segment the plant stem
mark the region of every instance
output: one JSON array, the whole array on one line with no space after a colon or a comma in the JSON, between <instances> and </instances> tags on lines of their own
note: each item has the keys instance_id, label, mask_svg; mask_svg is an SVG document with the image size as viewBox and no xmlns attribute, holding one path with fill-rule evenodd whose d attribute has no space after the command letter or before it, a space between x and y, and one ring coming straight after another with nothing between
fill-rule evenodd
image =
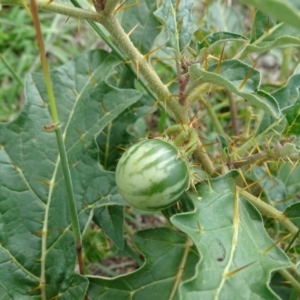
<instances>
[{"instance_id":1,"label":"plant stem","mask_svg":"<svg viewBox=\"0 0 300 300\"><path fill-rule=\"evenodd\" d=\"M300 233L300 229L299 228L296 234L295 233L293 237L290 241L288 245L285 250L286 253L288 253L292 246L294 242L298 237Z\"/></svg>"},{"instance_id":2,"label":"plant stem","mask_svg":"<svg viewBox=\"0 0 300 300\"><path fill-rule=\"evenodd\" d=\"M229 101L230 111L232 127L233 132L234 136L238 136L239 134L239 126L237 116L237 109L235 101L232 96L231 92L228 92L227 94Z\"/></svg>"},{"instance_id":3,"label":"plant stem","mask_svg":"<svg viewBox=\"0 0 300 300\"><path fill-rule=\"evenodd\" d=\"M173 99L167 88L162 82L155 71L151 66L146 60L144 56L137 50L127 35L124 31L115 15L108 15L110 16L101 15L100 23L104 26L127 55L136 66L137 68L144 77L148 83L151 89L155 92L158 97L158 100L163 102L172 112L176 120L181 123L186 124L188 123L188 115L185 113L183 113L184 110L177 99Z\"/></svg>"},{"instance_id":4,"label":"plant stem","mask_svg":"<svg viewBox=\"0 0 300 300\"><path fill-rule=\"evenodd\" d=\"M91 21L87 20L88 23L107 45L111 48L113 52L118 58L124 62L129 60L124 56L124 55L116 46L110 38L106 36L99 24L96 23ZM142 78L138 78L137 73L131 64L125 63L127 64L124 64L133 74L139 81L143 87L145 89L152 99L156 100L156 96L153 92L148 86ZM70 1L75 7L82 8L80 4L79 4L77 0L70 0Z\"/></svg>"},{"instance_id":5,"label":"plant stem","mask_svg":"<svg viewBox=\"0 0 300 300\"><path fill-rule=\"evenodd\" d=\"M283 56L282 61L280 75L278 80L286 82L289 76L290 63L292 54L292 47L288 47L284 49L283 50Z\"/></svg>"},{"instance_id":6,"label":"plant stem","mask_svg":"<svg viewBox=\"0 0 300 300\"><path fill-rule=\"evenodd\" d=\"M275 219L279 222L288 230L293 234L296 234L298 231L298 227L291 222L290 219L285 216L285 214L279 211L251 194L239 187L237 187L237 189L241 196L254 205L261 213L261 214Z\"/></svg>"},{"instance_id":7,"label":"plant stem","mask_svg":"<svg viewBox=\"0 0 300 300\"><path fill-rule=\"evenodd\" d=\"M255 137L255 136L252 137L240 147L237 151L237 157L240 157L245 156L246 152L252 147L256 145L260 142L261 139L266 139L266 133L271 130L280 123L281 120L282 122L282 119L279 119L273 122L268 128L261 133ZM274 132L273 135L275 135Z\"/></svg>"},{"instance_id":8,"label":"plant stem","mask_svg":"<svg viewBox=\"0 0 300 300\"><path fill-rule=\"evenodd\" d=\"M177 124L167 128L165 132L165 135L169 136L173 141L176 146L181 148L186 154L189 157L195 150L197 146L198 136L195 130L187 125L183 124Z\"/></svg>"},{"instance_id":9,"label":"plant stem","mask_svg":"<svg viewBox=\"0 0 300 300\"><path fill-rule=\"evenodd\" d=\"M203 167L208 174L210 175L214 175L215 173L214 165L213 164L210 158L207 153L204 149L204 147L201 141L198 138L198 144L196 149L194 153L195 157L202 163Z\"/></svg>"},{"instance_id":10,"label":"plant stem","mask_svg":"<svg viewBox=\"0 0 300 300\"><path fill-rule=\"evenodd\" d=\"M281 269L277 271L288 281L288 282L299 294L300 292L300 283L285 269Z\"/></svg>"},{"instance_id":11,"label":"plant stem","mask_svg":"<svg viewBox=\"0 0 300 300\"><path fill-rule=\"evenodd\" d=\"M104 11L104 14L108 15L113 14L116 7L119 2L119 0L106 0L105 7L103 13Z\"/></svg>"},{"instance_id":12,"label":"plant stem","mask_svg":"<svg viewBox=\"0 0 300 300\"><path fill-rule=\"evenodd\" d=\"M76 250L78 255L78 259L80 271L81 274L83 274L83 265L81 249L82 247L81 240L81 236L75 200L70 172L68 162L66 151L64 144L61 128L59 124L59 119L53 90L44 46L38 14L38 10L36 5L35 0L30 0L31 2L33 20L35 26L41 61L49 102L50 109L52 118L54 125L54 129L56 136L59 153L63 172L65 181L68 202L71 218L72 226L74 237ZM45 282L46 278L41 278L42 283L41 291L42 295L42 299L46 299ZM45 231L45 235L47 234Z\"/></svg>"},{"instance_id":13,"label":"plant stem","mask_svg":"<svg viewBox=\"0 0 300 300\"><path fill-rule=\"evenodd\" d=\"M218 133L228 140L231 140L225 132L212 106L203 99L203 97L201 97L201 101L205 107L209 115L214 128L215 128L216 132Z\"/></svg>"},{"instance_id":14,"label":"plant stem","mask_svg":"<svg viewBox=\"0 0 300 300\"><path fill-rule=\"evenodd\" d=\"M280 161L278 160L285 161L299 161L300 157L299 155L293 155L289 156L283 155L284 156L276 155L271 152L262 151L262 152L257 153L249 156L243 157L241 159L234 161L228 161L227 164L230 169L235 168L240 168L247 165L256 164L254 165L260 164L264 162L271 161Z\"/></svg>"},{"instance_id":15,"label":"plant stem","mask_svg":"<svg viewBox=\"0 0 300 300\"><path fill-rule=\"evenodd\" d=\"M49 0L36 0L36 4L38 8L47 11L49 11L57 13L78 19L83 19L97 22L98 20L99 22L99 15L95 12L77 8L75 7L54 1L50 2ZM31 5L31 0L0 0L0 4L4 6L4 5L8 5L10 6L14 5L25 6Z\"/></svg>"},{"instance_id":16,"label":"plant stem","mask_svg":"<svg viewBox=\"0 0 300 300\"><path fill-rule=\"evenodd\" d=\"M164 103L170 109L178 123L188 124L188 116L186 112L180 104L178 99L172 97L167 88L162 82L154 70L144 57L135 47L127 35L124 31L114 13L107 14L103 12L101 13L97 13L55 2L49 3L49 0L36 0L38 8L66 15L72 17L97 22L103 25L109 32L122 49L136 66L137 68L147 81L150 88L156 93L158 100ZM21 0L0 0L1 5L28 5L30 0L19 1ZM113 0L112 4L117 1Z\"/></svg>"}]
</instances>

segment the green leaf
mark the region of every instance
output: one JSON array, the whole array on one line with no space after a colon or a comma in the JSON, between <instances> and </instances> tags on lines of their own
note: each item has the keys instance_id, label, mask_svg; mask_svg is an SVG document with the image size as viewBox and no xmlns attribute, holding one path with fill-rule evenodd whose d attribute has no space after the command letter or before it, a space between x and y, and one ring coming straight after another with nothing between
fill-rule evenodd
<instances>
[{"instance_id":1,"label":"green leaf","mask_svg":"<svg viewBox=\"0 0 300 300\"><path fill-rule=\"evenodd\" d=\"M93 221L100 227L101 227L105 234L110 238L117 248L122 249L124 248L123 226L124 216L123 211L123 207L118 205L108 205L95 209L94 212Z\"/></svg>"},{"instance_id":2,"label":"green leaf","mask_svg":"<svg viewBox=\"0 0 300 300\"><path fill-rule=\"evenodd\" d=\"M252 30L252 35L250 44L246 46L243 50L239 55L240 59L246 57L248 54L256 52L266 52L273 48L277 47L298 46L300 45L299 34L300 36L300 29L296 28L284 23L276 24L276 22L258 10L255 15L254 22Z\"/></svg>"},{"instance_id":3,"label":"green leaf","mask_svg":"<svg viewBox=\"0 0 300 300\"><path fill-rule=\"evenodd\" d=\"M151 0L146 0L137 2L136 0L130 0L125 3L127 7L122 13L118 14L122 26L126 32L130 32L134 28L136 29L131 33L130 38L136 47L144 54L148 53L151 49L154 41L161 30L159 27L160 23L155 17L153 13L156 9L156 2ZM138 26L135 28L136 24Z\"/></svg>"},{"instance_id":4,"label":"green leaf","mask_svg":"<svg viewBox=\"0 0 300 300\"><path fill-rule=\"evenodd\" d=\"M194 0L184 0L180 1L172 0L167 0L161 2L161 7L154 13L165 27L163 28L166 30L168 37L168 41L167 45L173 50L174 50L176 55L179 55L180 51L189 45L193 35L197 28L196 24L193 20L192 15L192 9L194 4Z\"/></svg>"},{"instance_id":5,"label":"green leaf","mask_svg":"<svg viewBox=\"0 0 300 300\"><path fill-rule=\"evenodd\" d=\"M299 97L300 78L300 74L293 74L288 80L286 84L282 87L278 89L271 94L277 101L281 109L294 105Z\"/></svg>"},{"instance_id":6,"label":"green leaf","mask_svg":"<svg viewBox=\"0 0 300 300\"><path fill-rule=\"evenodd\" d=\"M247 173L247 177L253 181L258 183L256 184L262 189L267 200L271 205L282 211L291 203L289 202L281 202L288 197L287 196L286 189L284 183L278 178L274 174L271 179L268 173L262 168L258 166L253 166L251 173Z\"/></svg>"},{"instance_id":7,"label":"green leaf","mask_svg":"<svg viewBox=\"0 0 300 300\"><path fill-rule=\"evenodd\" d=\"M195 265L199 258L197 253L185 235L167 228L154 228L140 231L134 235L134 240L137 247L145 255L145 264L138 270L129 274L110 279L93 276L87 276L90 282L88 294L91 300L112 299L135 299L152 300L158 297L161 299L178 299L178 287L180 282L189 278L194 274Z\"/></svg>"},{"instance_id":8,"label":"green leaf","mask_svg":"<svg viewBox=\"0 0 300 300\"><path fill-rule=\"evenodd\" d=\"M1 269L0 285L13 299L40 298L41 290L37 287L44 281L46 285L46 298L50 299L59 293L66 295L66 299L75 298L71 295L83 296L87 287L87 279L75 274L76 254L66 199L66 193L54 131L47 130L47 126L51 126L52 122L48 109L47 98L43 77L39 74L26 77L25 86L26 104L17 119L10 123L0 124L0 258ZM52 83L58 108L69 163L81 228L84 228L89 218L90 208L94 204L101 205L118 203L120 199L115 186L114 173L101 169L98 160L98 149L95 142L95 135L128 107L138 101L140 93L136 91L116 89L105 82L107 76L114 72L114 68L119 62L112 54L102 51L92 51L85 54L51 72Z\"/></svg>"},{"instance_id":9,"label":"green leaf","mask_svg":"<svg viewBox=\"0 0 300 300\"><path fill-rule=\"evenodd\" d=\"M286 85L272 93L273 96L278 99L278 103L282 109L282 112L285 117L287 122L284 134L287 136L294 135L300 135L300 125L299 127L300 119L300 104L299 89L300 85L299 82L300 78L299 69L299 65L294 72L294 73L289 79Z\"/></svg>"},{"instance_id":10,"label":"green leaf","mask_svg":"<svg viewBox=\"0 0 300 300\"><path fill-rule=\"evenodd\" d=\"M216 1L205 2L205 11L201 12L200 19L204 20L199 24L204 23L204 27L210 32L221 31L233 32L241 34L245 32L245 23L241 11L237 5L228 5L226 2Z\"/></svg>"},{"instance_id":11,"label":"green leaf","mask_svg":"<svg viewBox=\"0 0 300 300\"><path fill-rule=\"evenodd\" d=\"M296 102L294 105L286 108L282 111L287 121L287 125L284 133L286 136L295 135L300 135L300 125L299 127L300 121L300 99L296 101Z\"/></svg>"},{"instance_id":12,"label":"green leaf","mask_svg":"<svg viewBox=\"0 0 300 300\"><path fill-rule=\"evenodd\" d=\"M218 32L207 35L199 44L199 50L203 50L201 49L206 48L210 49L214 46L218 45L220 43L224 43L228 41L233 41L246 42L248 43L249 42L248 38L240 34L229 32L221 31L223 32Z\"/></svg>"},{"instance_id":13,"label":"green leaf","mask_svg":"<svg viewBox=\"0 0 300 300\"><path fill-rule=\"evenodd\" d=\"M11 299L8 293L4 292L6 291L0 287L0 300L11 300ZM30 298L31 300L34 298Z\"/></svg>"},{"instance_id":14,"label":"green leaf","mask_svg":"<svg viewBox=\"0 0 300 300\"><path fill-rule=\"evenodd\" d=\"M275 273L272 277L270 285L275 292L280 296L280 299L284 299L295 300L298 298L292 298L290 297L293 291L293 290L292 286L287 284L283 284L286 280L284 277L283 278L279 272L275 272Z\"/></svg>"},{"instance_id":15,"label":"green leaf","mask_svg":"<svg viewBox=\"0 0 300 300\"><path fill-rule=\"evenodd\" d=\"M129 125L135 122L136 118L134 111L130 110L126 110L113 122L109 123L107 127L99 134L96 140L99 148L99 157L101 165L107 170L114 171L119 159L124 151L123 149L127 147L128 145L133 139L130 135L127 130Z\"/></svg>"},{"instance_id":16,"label":"green leaf","mask_svg":"<svg viewBox=\"0 0 300 300\"><path fill-rule=\"evenodd\" d=\"M86 285L86 278L83 277L78 274L74 274L69 280L67 283L68 287L63 293L60 293L59 298L60 299L64 300L77 299L84 299L84 297L86 293L87 288Z\"/></svg>"},{"instance_id":17,"label":"green leaf","mask_svg":"<svg viewBox=\"0 0 300 300\"><path fill-rule=\"evenodd\" d=\"M256 11L254 18L253 25L252 23L252 28L251 43L255 42L256 41L261 38L263 38L266 36L268 36L268 34L271 28L272 28L276 25L276 21L273 19L269 17L260 11Z\"/></svg>"},{"instance_id":18,"label":"green leaf","mask_svg":"<svg viewBox=\"0 0 300 300\"><path fill-rule=\"evenodd\" d=\"M289 2L285 0L263 0L265 1L257 0L239 0L241 3L254 6L266 14L280 21L282 21L293 26L297 28L300 28L300 16L299 11L294 5Z\"/></svg>"},{"instance_id":19,"label":"green leaf","mask_svg":"<svg viewBox=\"0 0 300 300\"><path fill-rule=\"evenodd\" d=\"M172 223L191 238L199 251L201 259L197 266L195 276L181 285L180 290L181 299L236 299L238 294L238 299L279 299L268 287L271 271L289 266L289 261L284 253L271 239L265 230L261 217L254 207L240 197L235 190L234 177L238 174L234 171L216 179L211 180L209 186L205 183L197 185L197 194L190 195L194 199L195 212L176 215L171 218Z\"/></svg>"},{"instance_id":20,"label":"green leaf","mask_svg":"<svg viewBox=\"0 0 300 300\"><path fill-rule=\"evenodd\" d=\"M206 72L199 64L195 64L188 68L192 83L196 81L200 84L206 82L210 82L219 85L236 94L253 104L269 113L276 118L280 118L281 114L277 101L269 94L259 89L261 78L259 71L246 64L245 64L238 60L227 60L222 63L220 69L218 70L218 64L211 65ZM246 83L243 81L247 78ZM218 73L216 73L217 69Z\"/></svg>"},{"instance_id":21,"label":"green leaf","mask_svg":"<svg viewBox=\"0 0 300 300\"><path fill-rule=\"evenodd\" d=\"M277 178L281 180L285 186L286 190L286 199L290 202L288 203L298 202L300 197L300 180L299 182L300 174L300 167L298 164L296 167L290 163L282 163L277 173Z\"/></svg>"},{"instance_id":22,"label":"green leaf","mask_svg":"<svg viewBox=\"0 0 300 300\"><path fill-rule=\"evenodd\" d=\"M299 229L300 227L300 202L296 203L295 203L286 208L286 210L284 212L285 216L291 220Z\"/></svg>"}]
</instances>

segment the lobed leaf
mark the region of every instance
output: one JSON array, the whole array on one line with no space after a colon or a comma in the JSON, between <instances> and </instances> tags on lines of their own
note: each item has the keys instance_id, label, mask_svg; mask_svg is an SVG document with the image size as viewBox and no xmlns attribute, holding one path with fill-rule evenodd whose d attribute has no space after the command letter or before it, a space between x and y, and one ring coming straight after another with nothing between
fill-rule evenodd
<instances>
[{"instance_id":1,"label":"lobed leaf","mask_svg":"<svg viewBox=\"0 0 300 300\"><path fill-rule=\"evenodd\" d=\"M199 258L197 252L193 248L185 235L167 228L153 228L137 232L134 236L135 244L145 257L145 262L143 266L136 271L129 274L110 279L102 277L88 276L90 284L88 293L91 300L95 299L99 300L104 299L136 299L151 300L156 298L163 299L178 299L178 286L180 283L193 275L195 266Z\"/></svg>"},{"instance_id":2,"label":"lobed leaf","mask_svg":"<svg viewBox=\"0 0 300 300\"><path fill-rule=\"evenodd\" d=\"M39 74L26 76L25 85L26 104L17 119L10 123L0 125L0 261L1 267L0 286L14 299L40 299L41 284L46 283L46 298L50 299L60 294L66 299L74 298L74 294L79 300L84 296L88 283L86 278L74 273L76 261L76 254L66 199L66 193L54 131L48 130L52 123L48 108L46 91L43 77ZM139 99L141 93L131 90L123 90L112 87L106 83L106 78L114 72L114 67L120 62L112 55L104 51L92 51L82 55L69 63L51 72L52 83L57 103L70 169L81 229L85 227L92 205L118 204L122 203L115 186L114 174L101 169L98 160L98 150L95 140L95 135L127 108Z\"/></svg>"},{"instance_id":3,"label":"lobed leaf","mask_svg":"<svg viewBox=\"0 0 300 300\"><path fill-rule=\"evenodd\" d=\"M269 113L276 118L280 118L281 113L276 99L269 94L259 89L261 79L259 71L238 60L227 60L222 62L220 68L218 64L211 65L206 72L199 64L195 64L188 68L192 83L198 82L200 86L201 83L210 82L221 86L243 98L253 104Z\"/></svg>"},{"instance_id":4,"label":"lobed leaf","mask_svg":"<svg viewBox=\"0 0 300 300\"><path fill-rule=\"evenodd\" d=\"M191 238L196 246L201 256L201 260L197 266L195 275L189 280L182 283L180 287L180 293L181 299L237 299L237 295L239 300L248 299L279 299L268 287L271 271L289 266L289 260L281 249L275 245L265 230L261 217L254 207L238 195L235 189L234 177L236 176L236 170L221 177L211 180L209 186L205 183L196 186L197 194L190 195L194 201L195 211L188 213L176 215L171 218L172 223Z\"/></svg>"}]
</instances>

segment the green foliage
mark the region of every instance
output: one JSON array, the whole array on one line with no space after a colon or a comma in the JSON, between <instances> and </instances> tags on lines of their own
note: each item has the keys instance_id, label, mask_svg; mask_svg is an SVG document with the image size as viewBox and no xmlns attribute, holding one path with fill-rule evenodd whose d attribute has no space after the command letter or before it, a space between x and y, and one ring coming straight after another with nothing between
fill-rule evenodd
<instances>
[{"instance_id":1,"label":"green foliage","mask_svg":"<svg viewBox=\"0 0 300 300\"><path fill-rule=\"evenodd\" d=\"M21 5L19 0L0 0L0 4L5 5L1 14L0 51L1 98L0 129L0 299L67 299L102 299L169 300L202 299L297 299L300 289L299 277L300 177L300 128L299 63L300 7L297 1L270 0L260 1L252 0L226 5L221 1L170 0L166 1L134 0L125 1L97 0L105 10L95 13L92 6L95 1L60 0L49 3L38 1L41 9L40 16L48 60L51 67L51 80L59 115L59 124L53 124L44 76L32 71L40 69L34 27L27 11L14 5ZM191 177L189 187L172 206L156 214L143 212L133 208L123 199L115 183L115 170L124 150L141 140L163 136L188 153L191 170L188 175L178 171L167 179ZM67 200L70 192L66 188L63 170L70 173L78 216L71 216ZM57 143L60 137L59 127L68 161L66 168L62 165ZM64 23L68 16L89 20L91 28L83 25L78 32L76 18ZM79 221L81 240L74 242L73 220ZM25 102L20 112L21 96L23 84ZM152 172L148 182L155 182L158 172ZM145 171L154 163L146 161ZM21 4L30 7L30 1L24 0ZM267 63L270 57L275 61L273 66ZM98 275L104 273L112 278Z\"/></svg>"},{"instance_id":2,"label":"green foliage","mask_svg":"<svg viewBox=\"0 0 300 300\"><path fill-rule=\"evenodd\" d=\"M52 278L47 289L47 298L54 297L58 292L66 294L73 279L81 278L81 282L78 286L83 293L82 284L87 281L74 273L76 250L71 246L73 241L70 229L70 218L66 204L63 200L66 196L57 148L55 146L55 135L53 131L47 131L45 127L51 123L43 79L38 73L27 77L26 88L27 102L18 118L11 123L1 124L1 173L6 175L1 177L1 257L1 261L8 261L1 269L9 275L1 278L1 284L11 296L16 298L35 289L44 278ZM95 51L86 54L52 72L52 82L59 108L61 124L64 136L77 203L78 212L82 229L88 220L90 205L122 204L118 197L113 198L115 193L114 174L99 168L97 149L94 138L96 134L127 108L139 99L140 93L133 90L122 90L114 88L105 83L106 77L113 73L113 66L119 62L105 52ZM7 205L13 204L17 209L7 211ZM9 286L15 282L19 283L18 290ZM42 268L46 270L46 274L41 273ZM24 152L20 149L31 149ZM39 294L37 290L31 294Z\"/></svg>"},{"instance_id":3,"label":"green foliage","mask_svg":"<svg viewBox=\"0 0 300 300\"><path fill-rule=\"evenodd\" d=\"M108 279L91 276L89 277L90 283L89 295L91 299L130 299L131 296L137 299L153 299L153 295L157 295L163 299L178 299L178 286L181 281L188 279L193 275L196 264L199 258L197 251L191 245L188 238L184 235L178 232L165 228L154 228L138 232L134 237L135 244L145 256L146 261L142 268L126 276L122 276L114 279Z\"/></svg>"},{"instance_id":4,"label":"green foliage","mask_svg":"<svg viewBox=\"0 0 300 300\"><path fill-rule=\"evenodd\" d=\"M197 186L197 194L190 195L194 200L195 210L187 214L177 215L170 219L174 225L188 235L193 241L200 253L201 260L192 279L182 284L180 291L182 299L227 299L232 297L233 290L239 290L243 285L243 293L239 295L239 299L278 299L267 286L270 276L270 272L276 269L289 266L289 262L282 250L277 247L273 247L273 242L265 231L259 214L249 203L238 196L235 189L234 178L238 174L232 172L211 181L211 187L204 184Z\"/></svg>"},{"instance_id":5,"label":"green foliage","mask_svg":"<svg viewBox=\"0 0 300 300\"><path fill-rule=\"evenodd\" d=\"M0 36L0 74L1 80L0 97L1 101L0 106L0 121L11 120L16 116L24 102L22 91L24 88L24 76L29 72L40 71L40 65L37 47L35 37L35 30L32 24L32 20L27 11L23 8L17 7L5 8L0 13L0 25L1 29ZM92 32L83 39L76 39L81 34L78 30L77 21L73 19L66 21L66 17L59 15L54 15L51 13L42 13L40 19L41 19L47 53L52 66L58 66L67 62L72 58L80 54L83 49L87 49L95 36L96 35ZM79 31L84 31L86 27L83 23ZM77 46L69 47L70 43Z\"/></svg>"}]
</instances>

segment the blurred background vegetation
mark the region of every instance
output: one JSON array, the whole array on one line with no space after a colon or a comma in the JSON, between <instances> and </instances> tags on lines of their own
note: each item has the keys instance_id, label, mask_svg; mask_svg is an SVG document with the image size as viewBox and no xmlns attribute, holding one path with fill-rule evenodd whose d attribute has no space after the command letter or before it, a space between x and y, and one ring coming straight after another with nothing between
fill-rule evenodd
<instances>
[{"instance_id":1,"label":"blurred background vegetation","mask_svg":"<svg viewBox=\"0 0 300 300\"><path fill-rule=\"evenodd\" d=\"M12 120L20 110L24 102L23 91L23 85L25 74L32 72L39 72L41 68L35 36L35 32L30 15L24 7L3 7L0 11L0 121L4 122ZM74 19L68 19L64 16L43 12L40 16L44 38L45 45L49 62L52 68L58 65L61 65L85 51L101 47L101 43L92 29L91 31L86 23L80 23Z\"/></svg>"}]
</instances>

